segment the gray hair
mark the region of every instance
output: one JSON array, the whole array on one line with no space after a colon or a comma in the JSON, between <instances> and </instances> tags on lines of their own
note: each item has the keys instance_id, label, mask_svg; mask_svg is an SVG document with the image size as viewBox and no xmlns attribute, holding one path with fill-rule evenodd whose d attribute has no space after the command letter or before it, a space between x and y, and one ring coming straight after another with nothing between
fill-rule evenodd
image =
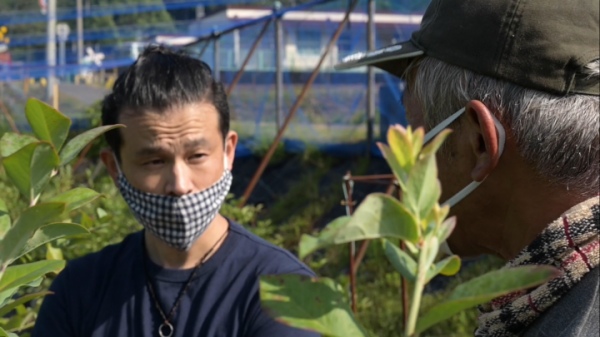
<instances>
[{"instance_id":1,"label":"gray hair","mask_svg":"<svg viewBox=\"0 0 600 337\"><path fill-rule=\"evenodd\" d=\"M410 84L409 89L421 103L425 114L426 127L430 129L464 106L471 100L479 100L485 104L514 136L521 155L540 174L552 183L562 185L579 193L590 196L598 194L600 153L599 136L600 101L598 96L576 94L564 96L559 96L536 90L525 88L515 84L475 73L430 57L425 57L413 63L406 73ZM600 60L596 60L581 70L581 76L596 81L600 80ZM452 125L455 131L460 132L456 125Z\"/></svg>"}]
</instances>

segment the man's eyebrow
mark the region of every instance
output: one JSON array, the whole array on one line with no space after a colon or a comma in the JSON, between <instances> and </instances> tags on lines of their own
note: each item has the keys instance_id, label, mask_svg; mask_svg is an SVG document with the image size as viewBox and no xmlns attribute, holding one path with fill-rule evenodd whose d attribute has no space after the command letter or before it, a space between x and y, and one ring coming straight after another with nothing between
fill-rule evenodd
<instances>
[{"instance_id":1,"label":"man's eyebrow","mask_svg":"<svg viewBox=\"0 0 600 337\"><path fill-rule=\"evenodd\" d=\"M184 144L184 148L187 150L196 148L201 147L207 147L209 146L209 142L204 138L199 138L191 140L185 142Z\"/></svg>"},{"instance_id":2,"label":"man's eyebrow","mask_svg":"<svg viewBox=\"0 0 600 337\"><path fill-rule=\"evenodd\" d=\"M163 151L164 149L163 147L157 146L147 146L137 151L136 154L138 156L148 156L155 155Z\"/></svg>"}]
</instances>

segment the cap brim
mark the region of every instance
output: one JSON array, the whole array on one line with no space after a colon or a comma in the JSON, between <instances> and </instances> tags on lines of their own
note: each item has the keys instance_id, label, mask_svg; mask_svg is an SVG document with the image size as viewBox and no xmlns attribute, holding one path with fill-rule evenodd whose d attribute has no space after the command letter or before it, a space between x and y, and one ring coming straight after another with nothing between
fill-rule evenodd
<instances>
[{"instance_id":1,"label":"cap brim","mask_svg":"<svg viewBox=\"0 0 600 337\"><path fill-rule=\"evenodd\" d=\"M423 51L410 41L397 44L370 52L352 54L346 57L338 64L333 67L337 70L345 70L365 66L374 66L397 76L402 77L406 69L412 60L416 57L423 55Z\"/></svg>"}]
</instances>

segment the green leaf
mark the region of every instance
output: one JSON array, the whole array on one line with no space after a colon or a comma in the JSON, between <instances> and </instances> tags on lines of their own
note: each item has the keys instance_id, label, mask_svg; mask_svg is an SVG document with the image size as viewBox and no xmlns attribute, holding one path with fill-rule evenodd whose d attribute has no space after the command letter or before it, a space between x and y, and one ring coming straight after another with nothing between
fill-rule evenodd
<instances>
[{"instance_id":1,"label":"green leaf","mask_svg":"<svg viewBox=\"0 0 600 337\"><path fill-rule=\"evenodd\" d=\"M421 156L426 157L424 156L429 156L435 154L439 149L448 136L452 133L452 130L448 129L444 129L446 130L441 131L435 138L430 141L428 145L425 146L421 152Z\"/></svg>"},{"instance_id":2,"label":"green leaf","mask_svg":"<svg viewBox=\"0 0 600 337\"><path fill-rule=\"evenodd\" d=\"M384 250L387 257L390 262L399 273L406 278L409 282L414 283L416 279L417 268L417 264L415 260L409 255L391 242L387 240L383 239L382 241Z\"/></svg>"},{"instance_id":3,"label":"green leaf","mask_svg":"<svg viewBox=\"0 0 600 337\"><path fill-rule=\"evenodd\" d=\"M441 225L441 226L436 234L440 243L445 242L449 237L454 230L456 226L456 217L454 216L445 220Z\"/></svg>"},{"instance_id":4,"label":"green leaf","mask_svg":"<svg viewBox=\"0 0 600 337\"><path fill-rule=\"evenodd\" d=\"M13 301L9 303L4 306L0 307L0 317L4 317L17 307L38 298L43 297L50 294L54 294L52 292L46 291L47 292L42 292L25 295L20 297L16 300Z\"/></svg>"},{"instance_id":5,"label":"green leaf","mask_svg":"<svg viewBox=\"0 0 600 337\"><path fill-rule=\"evenodd\" d=\"M13 288L0 292L0 308L4 307L7 303L11 302L10 301L18 291L18 288Z\"/></svg>"},{"instance_id":6,"label":"green leaf","mask_svg":"<svg viewBox=\"0 0 600 337\"><path fill-rule=\"evenodd\" d=\"M434 264L434 269L429 269L427 273L426 279L426 283L427 283L438 274L441 274L445 276L451 276L457 273L460 269L461 261L459 257L455 255L448 257L438 263Z\"/></svg>"},{"instance_id":7,"label":"green leaf","mask_svg":"<svg viewBox=\"0 0 600 337\"><path fill-rule=\"evenodd\" d=\"M121 127L125 126L121 124L115 125L103 126L92 129L80 134L72 139L66 144L64 148L60 154L60 165L64 165L70 162L87 144L100 135L110 130Z\"/></svg>"},{"instance_id":8,"label":"green leaf","mask_svg":"<svg viewBox=\"0 0 600 337\"><path fill-rule=\"evenodd\" d=\"M268 276L260 276L260 295L262 307L268 315L280 323L293 327L320 333L326 336L337 337L363 337L367 334L355 318L346 302L343 289L332 280L327 278L317 279L299 275L270 275Z\"/></svg>"},{"instance_id":9,"label":"green leaf","mask_svg":"<svg viewBox=\"0 0 600 337\"><path fill-rule=\"evenodd\" d=\"M420 219L425 219L436 203L440 196L441 190L437 178L437 170L435 156L428 156L418 160L411 170L406 186L406 190L403 191L402 198L403 202L410 211Z\"/></svg>"},{"instance_id":10,"label":"green leaf","mask_svg":"<svg viewBox=\"0 0 600 337\"><path fill-rule=\"evenodd\" d=\"M8 231L11 227L11 221L9 213L5 203L1 198L0 201L0 240L2 240Z\"/></svg>"},{"instance_id":11,"label":"green leaf","mask_svg":"<svg viewBox=\"0 0 600 337\"><path fill-rule=\"evenodd\" d=\"M424 129L423 127L419 127L412 133L413 153L413 158L418 158L419 154L420 153L423 146L424 134L425 134Z\"/></svg>"},{"instance_id":12,"label":"green leaf","mask_svg":"<svg viewBox=\"0 0 600 337\"><path fill-rule=\"evenodd\" d=\"M30 144L38 141L37 139L28 135L21 135L13 133L5 133L3 137L0 140L0 157L7 157L16 152L23 147Z\"/></svg>"},{"instance_id":13,"label":"green leaf","mask_svg":"<svg viewBox=\"0 0 600 337\"><path fill-rule=\"evenodd\" d=\"M76 188L61 194L50 199L49 202L62 202L66 204L65 212L69 212L95 200L95 199L104 196L93 190L86 188Z\"/></svg>"},{"instance_id":14,"label":"green leaf","mask_svg":"<svg viewBox=\"0 0 600 337\"><path fill-rule=\"evenodd\" d=\"M42 227L37 230L22 249L19 255L14 258L15 260L37 248L47 243L60 239L78 235L89 234L89 231L84 227L78 224L70 223L53 223Z\"/></svg>"},{"instance_id":15,"label":"green leaf","mask_svg":"<svg viewBox=\"0 0 600 337\"><path fill-rule=\"evenodd\" d=\"M26 209L16 221L14 225L8 232L3 240L0 244L0 266L5 266L13 260L22 250L35 231L39 228L47 224L47 222L63 212L65 207L65 203L43 203Z\"/></svg>"},{"instance_id":16,"label":"green leaf","mask_svg":"<svg viewBox=\"0 0 600 337\"><path fill-rule=\"evenodd\" d=\"M324 228L316 239L309 236L303 235L300 242L299 249L299 255L301 259L315 250L331 245L371 239L376 239L386 237L393 237L414 242L419 241L419 228L416 221L408 212L400 202L392 197L381 193L374 193L366 197L349 220L345 217L338 218Z\"/></svg>"},{"instance_id":17,"label":"green leaf","mask_svg":"<svg viewBox=\"0 0 600 337\"><path fill-rule=\"evenodd\" d=\"M64 260L63 254L61 249L53 247L50 243L46 243L46 259L49 260Z\"/></svg>"},{"instance_id":18,"label":"green leaf","mask_svg":"<svg viewBox=\"0 0 600 337\"><path fill-rule=\"evenodd\" d=\"M408 172L406 170L398 160L395 155L391 148L386 145L382 143L377 143L377 144L388 164L392 170L400 184L403 187L408 176Z\"/></svg>"},{"instance_id":19,"label":"green leaf","mask_svg":"<svg viewBox=\"0 0 600 337\"><path fill-rule=\"evenodd\" d=\"M20 337L17 334L13 333L7 332L3 329L0 326L0 337Z\"/></svg>"},{"instance_id":20,"label":"green leaf","mask_svg":"<svg viewBox=\"0 0 600 337\"><path fill-rule=\"evenodd\" d=\"M50 106L34 98L27 99L26 108L26 117L36 137L40 140L48 142L53 145L57 152L59 152L68 135L71 124L71 120Z\"/></svg>"},{"instance_id":21,"label":"green leaf","mask_svg":"<svg viewBox=\"0 0 600 337\"><path fill-rule=\"evenodd\" d=\"M16 288L34 281L48 273L58 271L64 268L66 261L50 260L44 260L36 262L12 266L7 268L2 279L0 281L0 292L9 289Z\"/></svg>"},{"instance_id":22,"label":"green leaf","mask_svg":"<svg viewBox=\"0 0 600 337\"><path fill-rule=\"evenodd\" d=\"M447 319L459 312L494 299L511 293L517 291L530 288L547 282L560 274L556 268L549 266L524 266L498 270L473 279L456 287L448 299L444 302L435 306L428 311L418 320L416 331L418 334L437 323Z\"/></svg>"},{"instance_id":23,"label":"green leaf","mask_svg":"<svg viewBox=\"0 0 600 337\"><path fill-rule=\"evenodd\" d=\"M58 156L51 144L44 142L36 142L28 145L4 159L2 163L6 171L7 175L27 200L32 201L39 195L50 178L52 171L58 166L59 160Z\"/></svg>"},{"instance_id":24,"label":"green leaf","mask_svg":"<svg viewBox=\"0 0 600 337\"><path fill-rule=\"evenodd\" d=\"M407 134L407 130L400 125L394 125L388 129L387 140L388 138L388 143L393 153L400 164L404 170L408 172L414 163L416 158L413 154L413 150L414 148L412 140Z\"/></svg>"}]
</instances>

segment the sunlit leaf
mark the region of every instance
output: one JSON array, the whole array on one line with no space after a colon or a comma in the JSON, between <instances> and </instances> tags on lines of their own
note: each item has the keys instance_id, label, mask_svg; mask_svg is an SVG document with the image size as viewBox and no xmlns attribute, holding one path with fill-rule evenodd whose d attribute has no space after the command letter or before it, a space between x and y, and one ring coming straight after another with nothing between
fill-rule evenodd
<instances>
[{"instance_id":1,"label":"sunlit leaf","mask_svg":"<svg viewBox=\"0 0 600 337\"><path fill-rule=\"evenodd\" d=\"M519 267L497 270L471 280L456 287L446 301L433 307L420 318L417 323L416 332L419 333L423 331L437 323L447 319L459 312L464 310L489 301L496 298L519 290L526 289L545 283L559 275L560 273L556 268L549 266L525 266Z\"/></svg>"},{"instance_id":2,"label":"sunlit leaf","mask_svg":"<svg viewBox=\"0 0 600 337\"><path fill-rule=\"evenodd\" d=\"M63 149L60 154L60 165L64 165L68 163L89 143L94 139L104 133L115 128L123 127L125 126L120 124L116 125L103 126L92 129L78 135L72 139L67 143Z\"/></svg>"},{"instance_id":3,"label":"sunlit leaf","mask_svg":"<svg viewBox=\"0 0 600 337\"><path fill-rule=\"evenodd\" d=\"M53 218L62 213L65 207L65 203L43 203L26 209L20 216L15 223L7 233L0 245L0 266L5 266L13 260L22 250L37 229L45 225Z\"/></svg>"},{"instance_id":4,"label":"sunlit leaf","mask_svg":"<svg viewBox=\"0 0 600 337\"><path fill-rule=\"evenodd\" d=\"M444 129L446 130L443 130L424 147L421 152L421 156L428 156L432 155L437 152L443 143L446 139L452 132L452 130L448 129Z\"/></svg>"},{"instance_id":5,"label":"sunlit leaf","mask_svg":"<svg viewBox=\"0 0 600 337\"><path fill-rule=\"evenodd\" d=\"M392 170L392 171L401 185L402 185L403 187L408 175L408 173L406 170L398 160L393 152L390 147L382 143L377 143L377 145L381 151L388 164Z\"/></svg>"},{"instance_id":6,"label":"sunlit leaf","mask_svg":"<svg viewBox=\"0 0 600 337\"><path fill-rule=\"evenodd\" d=\"M25 146L38 141L37 139L28 135L12 133L6 132L0 140L0 157L7 157L16 152Z\"/></svg>"},{"instance_id":7,"label":"sunlit leaf","mask_svg":"<svg viewBox=\"0 0 600 337\"><path fill-rule=\"evenodd\" d=\"M260 291L261 305L267 314L280 323L293 327L320 333L326 336L337 337L363 337L367 334L355 318L345 300L344 290L332 280L327 278L315 279L299 275L270 275L268 276L260 276Z\"/></svg>"},{"instance_id":8,"label":"sunlit leaf","mask_svg":"<svg viewBox=\"0 0 600 337\"><path fill-rule=\"evenodd\" d=\"M455 255L448 257L441 261L434 264L434 268L428 270L426 278L426 283L430 281L434 277L439 274L446 276L451 276L455 274L460 270L461 262L460 258Z\"/></svg>"},{"instance_id":9,"label":"sunlit leaf","mask_svg":"<svg viewBox=\"0 0 600 337\"><path fill-rule=\"evenodd\" d=\"M13 259L15 260L37 248L45 244L59 239L71 237L79 235L89 234L89 231L84 227L78 224L70 223L52 223L39 228L27 242L20 253Z\"/></svg>"},{"instance_id":10,"label":"sunlit leaf","mask_svg":"<svg viewBox=\"0 0 600 337\"><path fill-rule=\"evenodd\" d=\"M4 167L7 175L24 197L31 201L39 195L50 178L52 171L58 166L59 160L58 156L51 144L44 142L38 142L27 145L2 161Z\"/></svg>"},{"instance_id":11,"label":"sunlit leaf","mask_svg":"<svg viewBox=\"0 0 600 337\"><path fill-rule=\"evenodd\" d=\"M456 226L456 217L454 216L447 219L443 222L438 230L437 235L439 242L441 243L446 241L454 230Z\"/></svg>"},{"instance_id":12,"label":"sunlit leaf","mask_svg":"<svg viewBox=\"0 0 600 337\"><path fill-rule=\"evenodd\" d=\"M55 272L64 268L66 261L57 261L44 260L36 262L11 266L7 268L2 279L0 281L0 292L9 289L21 286L36 280L48 273Z\"/></svg>"},{"instance_id":13,"label":"sunlit leaf","mask_svg":"<svg viewBox=\"0 0 600 337\"><path fill-rule=\"evenodd\" d=\"M104 196L93 190L86 188L75 188L52 198L48 202L62 202L66 203L66 207L65 212L69 212L95 200L95 199Z\"/></svg>"},{"instance_id":14,"label":"sunlit leaf","mask_svg":"<svg viewBox=\"0 0 600 337\"><path fill-rule=\"evenodd\" d=\"M419 127L414 131L412 135L413 151L413 156L414 158L418 158L419 154L420 153L423 146L424 134L425 134L424 129L423 127Z\"/></svg>"},{"instance_id":15,"label":"sunlit leaf","mask_svg":"<svg viewBox=\"0 0 600 337\"><path fill-rule=\"evenodd\" d=\"M415 260L409 255L398 247L386 239L382 240L383 248L388 259L394 268L403 276L412 283L414 283L416 279L417 268L417 264Z\"/></svg>"},{"instance_id":16,"label":"sunlit leaf","mask_svg":"<svg viewBox=\"0 0 600 337\"><path fill-rule=\"evenodd\" d=\"M9 213L5 203L1 198L0 201L0 240L2 240L10 228L11 226L11 221Z\"/></svg>"},{"instance_id":17,"label":"sunlit leaf","mask_svg":"<svg viewBox=\"0 0 600 337\"><path fill-rule=\"evenodd\" d=\"M417 161L411 171L406 187L402 195L403 205L404 203L411 213L416 215L421 219L425 219L439 198L441 193L440 187L437 178L437 169L435 160L435 156L428 156Z\"/></svg>"},{"instance_id":18,"label":"sunlit leaf","mask_svg":"<svg viewBox=\"0 0 600 337\"><path fill-rule=\"evenodd\" d=\"M20 337L17 334L13 333L7 332L2 328L0 326L0 337Z\"/></svg>"},{"instance_id":19,"label":"sunlit leaf","mask_svg":"<svg viewBox=\"0 0 600 337\"><path fill-rule=\"evenodd\" d=\"M413 144L412 140L408 136L406 130L400 125L394 125L388 129L387 140L392 152L395 156L403 169L408 172L411 168L414 163L416 158L413 155Z\"/></svg>"},{"instance_id":20,"label":"sunlit leaf","mask_svg":"<svg viewBox=\"0 0 600 337\"><path fill-rule=\"evenodd\" d=\"M53 145L57 152L59 152L68 135L71 124L71 120L50 106L45 103L33 98L27 99L26 108L26 117L36 137L40 140L48 142Z\"/></svg>"},{"instance_id":21,"label":"sunlit leaf","mask_svg":"<svg viewBox=\"0 0 600 337\"><path fill-rule=\"evenodd\" d=\"M301 239L299 247L299 256L302 258L316 250L331 245L346 243L354 241L358 241L388 237L392 237L410 241L417 242L419 238L419 227L414 219L399 201L388 195L380 193L375 193L366 197L349 220L345 217L339 218L334 221L323 229L317 238L304 235Z\"/></svg>"},{"instance_id":22,"label":"sunlit leaf","mask_svg":"<svg viewBox=\"0 0 600 337\"><path fill-rule=\"evenodd\" d=\"M47 244L46 245L46 259L49 260L64 260L63 254L61 249L59 248L54 247L49 243Z\"/></svg>"},{"instance_id":23,"label":"sunlit leaf","mask_svg":"<svg viewBox=\"0 0 600 337\"><path fill-rule=\"evenodd\" d=\"M15 300L6 304L5 306L0 307L0 317L4 317L17 307L20 305L27 303L35 299L37 299L53 293L51 292L45 291L47 292L42 292L30 294L22 296Z\"/></svg>"}]
</instances>

